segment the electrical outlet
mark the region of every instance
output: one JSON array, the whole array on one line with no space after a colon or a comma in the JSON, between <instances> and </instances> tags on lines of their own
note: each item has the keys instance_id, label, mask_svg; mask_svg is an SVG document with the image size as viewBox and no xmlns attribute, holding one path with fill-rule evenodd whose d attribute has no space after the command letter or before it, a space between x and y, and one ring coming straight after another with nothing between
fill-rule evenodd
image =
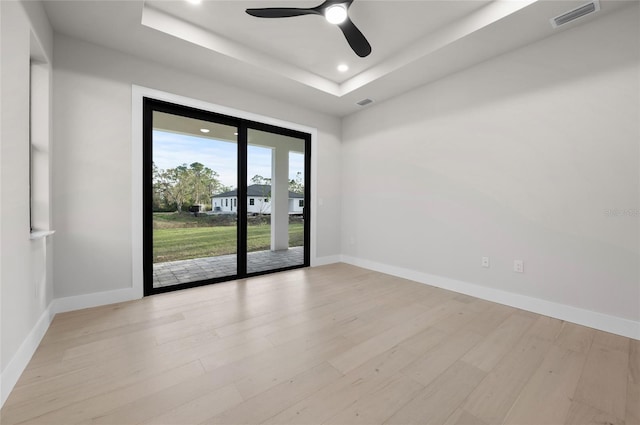
<instances>
[{"instance_id":1,"label":"electrical outlet","mask_svg":"<svg viewBox=\"0 0 640 425\"><path fill-rule=\"evenodd\" d=\"M491 267L490 266L490 258L488 257L482 257L482 267L487 268Z\"/></svg>"},{"instance_id":2,"label":"electrical outlet","mask_svg":"<svg viewBox=\"0 0 640 425\"><path fill-rule=\"evenodd\" d=\"M514 260L513 269L513 271L519 273L523 273L524 271L524 265L523 260Z\"/></svg>"}]
</instances>

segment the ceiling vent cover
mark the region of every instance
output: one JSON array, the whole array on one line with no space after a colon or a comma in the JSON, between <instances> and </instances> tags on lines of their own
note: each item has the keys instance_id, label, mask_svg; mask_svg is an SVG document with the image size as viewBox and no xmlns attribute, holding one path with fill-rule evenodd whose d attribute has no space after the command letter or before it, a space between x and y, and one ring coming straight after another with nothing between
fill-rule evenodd
<instances>
[{"instance_id":1,"label":"ceiling vent cover","mask_svg":"<svg viewBox=\"0 0 640 425\"><path fill-rule=\"evenodd\" d=\"M371 99L367 98L355 103L360 106L365 106L369 104L373 103L373 100Z\"/></svg>"},{"instance_id":2,"label":"ceiling vent cover","mask_svg":"<svg viewBox=\"0 0 640 425\"><path fill-rule=\"evenodd\" d=\"M599 11L600 9L599 0L594 0L575 9L569 11L550 20L551 24L553 28L557 28L570 22L589 14Z\"/></svg>"}]
</instances>

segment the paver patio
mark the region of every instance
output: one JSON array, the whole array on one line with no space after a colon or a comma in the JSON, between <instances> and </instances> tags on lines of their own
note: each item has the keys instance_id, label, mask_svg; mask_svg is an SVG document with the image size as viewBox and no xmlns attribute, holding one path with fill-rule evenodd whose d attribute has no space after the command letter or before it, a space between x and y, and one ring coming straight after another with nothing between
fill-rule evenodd
<instances>
[{"instance_id":1,"label":"paver patio","mask_svg":"<svg viewBox=\"0 0 640 425\"><path fill-rule=\"evenodd\" d=\"M153 264L153 284L154 288L170 286L178 284L232 275L236 274L236 254L159 263ZM251 252L247 254L247 272L252 273L300 265L304 264L304 247L293 247L287 250L275 251L263 251Z\"/></svg>"}]
</instances>

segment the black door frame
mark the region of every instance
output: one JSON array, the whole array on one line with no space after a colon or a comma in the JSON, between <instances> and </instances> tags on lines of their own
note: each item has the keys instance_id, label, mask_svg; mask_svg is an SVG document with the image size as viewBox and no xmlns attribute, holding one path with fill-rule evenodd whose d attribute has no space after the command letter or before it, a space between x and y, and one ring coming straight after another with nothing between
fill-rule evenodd
<instances>
[{"instance_id":1,"label":"black door frame","mask_svg":"<svg viewBox=\"0 0 640 425\"><path fill-rule=\"evenodd\" d=\"M150 98L143 96L143 264L144 296L183 289L278 272L310 266L310 230L311 181L311 134L263 123L230 116ZM237 200L246 199L247 177L247 135L249 129L262 131L305 140L305 174L304 178L305 190L305 201L303 213L304 227L304 264L254 273L247 273L247 209L246 202L237 202L237 275L215 278L158 288L153 288L153 229L152 206L153 111L162 112L236 127L238 132L237 143L238 143L237 168L238 177Z\"/></svg>"}]
</instances>

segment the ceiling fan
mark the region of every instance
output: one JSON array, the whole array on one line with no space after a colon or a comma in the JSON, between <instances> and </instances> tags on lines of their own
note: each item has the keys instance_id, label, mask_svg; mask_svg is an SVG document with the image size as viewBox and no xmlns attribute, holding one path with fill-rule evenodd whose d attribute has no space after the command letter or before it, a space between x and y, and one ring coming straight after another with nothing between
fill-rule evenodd
<instances>
[{"instance_id":1,"label":"ceiling fan","mask_svg":"<svg viewBox=\"0 0 640 425\"><path fill-rule=\"evenodd\" d=\"M269 8L255 8L245 10L249 15L262 18L280 18L293 17L305 15L317 15L324 16L328 22L336 25L340 28L349 44L355 53L361 57L365 57L369 55L372 49L370 44L362 33L351 20L348 14L348 10L354 0L326 0L319 6L312 8L281 8L277 7Z\"/></svg>"}]
</instances>

